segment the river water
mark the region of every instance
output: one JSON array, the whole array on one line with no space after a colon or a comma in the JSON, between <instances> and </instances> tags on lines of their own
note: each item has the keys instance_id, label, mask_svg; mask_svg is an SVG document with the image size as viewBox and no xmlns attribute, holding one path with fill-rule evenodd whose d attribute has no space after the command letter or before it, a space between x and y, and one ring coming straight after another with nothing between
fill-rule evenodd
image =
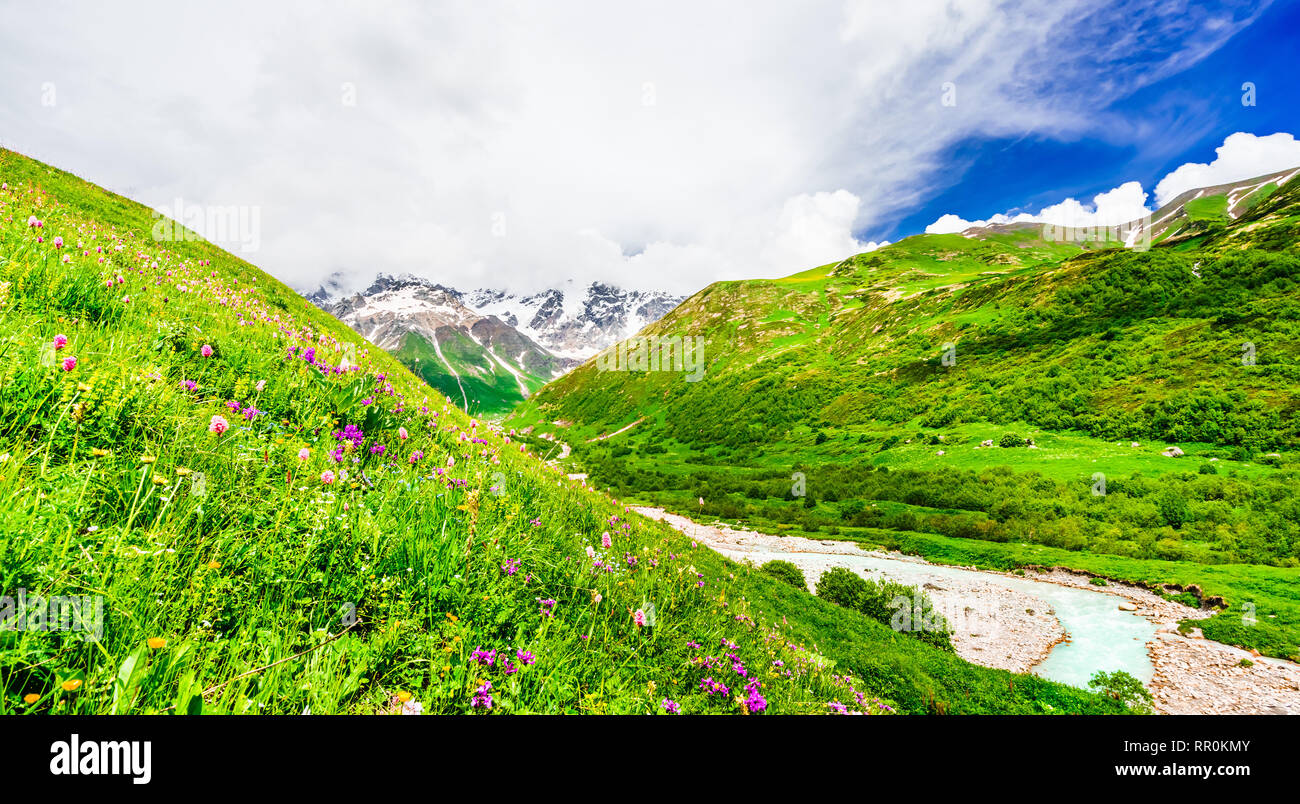
<instances>
[{"instance_id":1,"label":"river water","mask_svg":"<svg viewBox=\"0 0 1300 804\"><path fill-rule=\"evenodd\" d=\"M758 549L734 550L722 545L712 545L713 549L734 560L747 560L759 565L771 560L793 561L811 577L831 567L842 566L873 577L883 576L901 583L918 587L937 578L1002 586L1030 595L1049 605L1068 635L1068 640L1055 645L1046 658L1030 670L1042 677L1079 687L1086 687L1089 679L1098 671L1124 670L1147 684L1152 679L1153 667L1147 652L1147 643L1155 637L1157 625L1134 613L1117 609L1121 598L1114 595L1015 576L1008 576L899 558L831 553L808 553Z\"/></svg>"}]
</instances>

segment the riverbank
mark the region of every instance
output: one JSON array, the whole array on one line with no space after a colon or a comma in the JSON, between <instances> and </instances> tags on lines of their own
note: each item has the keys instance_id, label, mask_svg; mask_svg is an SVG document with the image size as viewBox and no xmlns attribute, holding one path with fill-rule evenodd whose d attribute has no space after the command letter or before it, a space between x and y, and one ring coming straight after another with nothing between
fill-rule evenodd
<instances>
[{"instance_id":1,"label":"riverbank","mask_svg":"<svg viewBox=\"0 0 1300 804\"><path fill-rule=\"evenodd\" d=\"M647 517L661 520L733 560L757 559L754 564L780 557L802 568L811 590L824 572L837 564L836 556L856 556L905 563L909 578L915 578L954 627L953 645L958 655L975 664L1018 672L1033 672L1060 641L1070 639L1051 605L1037 595L1008 587L1000 578L1022 578L1013 574L967 568L957 577L950 567L932 564L916 556L863 550L852 542L775 535L702 524L658 508L632 507ZM1088 575L1057 569L1026 574L1032 580L1112 596L1117 606L1155 625L1155 633L1145 644L1151 664L1150 688L1157 712L1175 714L1300 714L1300 664L1259 657L1244 650L1202 638L1197 628L1185 635L1178 631L1179 620L1208 618L1213 612L1169 601L1146 589L1120 584L1093 586Z\"/></svg>"}]
</instances>

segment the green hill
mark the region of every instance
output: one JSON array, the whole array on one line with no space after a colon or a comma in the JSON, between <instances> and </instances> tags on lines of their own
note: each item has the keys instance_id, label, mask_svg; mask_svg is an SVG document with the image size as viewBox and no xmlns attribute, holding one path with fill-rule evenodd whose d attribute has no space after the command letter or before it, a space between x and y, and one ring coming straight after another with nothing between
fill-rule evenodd
<instances>
[{"instance_id":1,"label":"green hill","mask_svg":"<svg viewBox=\"0 0 1300 804\"><path fill-rule=\"evenodd\" d=\"M1300 652L1300 403L1300 356L1292 347L1300 328L1300 179L1292 179L1228 220L1212 197L1187 210L1197 223L1148 251L1043 241L1035 226L1003 227L980 236L926 235L783 279L714 283L643 332L642 336L693 336L705 339L705 377L692 383L678 371L602 371L595 360L557 380L515 410L507 422L531 438L548 435L573 445L572 465L615 493L693 513L704 496L703 513L769 528L827 534L897 547L903 535L923 531L957 540L955 547L914 549L961 563L1034 564L1027 553L991 554L987 544L1037 545L1070 551L1068 564L1085 570L1105 555L1107 571L1147 583L1190 584L1187 564L1245 566L1238 575L1203 573L1206 596L1223 595L1230 606L1206 626L1206 635L1287 657ZM1270 614L1250 629L1240 626L1242 603L1253 603Z\"/></svg>"},{"instance_id":2,"label":"green hill","mask_svg":"<svg viewBox=\"0 0 1300 804\"><path fill-rule=\"evenodd\" d=\"M18 154L0 150L0 578L0 713L378 713L420 709L435 713L538 712L567 713L819 713L839 707L866 712L1112 712L1116 702L1039 679L976 667L947 652L732 562L569 481L493 427L471 420L400 364L266 274L200 239L154 241L150 210Z\"/></svg>"}]
</instances>

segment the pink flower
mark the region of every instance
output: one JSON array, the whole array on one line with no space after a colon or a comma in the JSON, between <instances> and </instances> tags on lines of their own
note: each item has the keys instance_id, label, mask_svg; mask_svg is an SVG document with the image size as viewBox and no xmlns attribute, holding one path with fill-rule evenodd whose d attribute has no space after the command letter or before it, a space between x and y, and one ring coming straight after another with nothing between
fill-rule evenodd
<instances>
[{"instance_id":1,"label":"pink flower","mask_svg":"<svg viewBox=\"0 0 1300 804\"><path fill-rule=\"evenodd\" d=\"M218 435L223 434L230 426L228 422L222 415L213 415L208 426L209 431Z\"/></svg>"},{"instance_id":2,"label":"pink flower","mask_svg":"<svg viewBox=\"0 0 1300 804\"><path fill-rule=\"evenodd\" d=\"M61 236L57 236L53 239L52 243L56 249L61 248L64 244L63 240Z\"/></svg>"},{"instance_id":3,"label":"pink flower","mask_svg":"<svg viewBox=\"0 0 1300 804\"><path fill-rule=\"evenodd\" d=\"M601 542L602 548L610 548L612 545L612 538L608 532L603 532Z\"/></svg>"},{"instance_id":4,"label":"pink flower","mask_svg":"<svg viewBox=\"0 0 1300 804\"><path fill-rule=\"evenodd\" d=\"M53 344L54 348L57 350L64 348L68 342L66 335L58 334L54 337Z\"/></svg>"},{"instance_id":5,"label":"pink flower","mask_svg":"<svg viewBox=\"0 0 1300 804\"><path fill-rule=\"evenodd\" d=\"M447 467L454 467L455 463L455 460L453 456L449 455L447 459L447 464L446 462Z\"/></svg>"},{"instance_id":6,"label":"pink flower","mask_svg":"<svg viewBox=\"0 0 1300 804\"><path fill-rule=\"evenodd\" d=\"M40 224L39 220L33 215L29 217L27 224L30 227L34 228Z\"/></svg>"},{"instance_id":7,"label":"pink flower","mask_svg":"<svg viewBox=\"0 0 1300 804\"><path fill-rule=\"evenodd\" d=\"M320 478L322 483L328 485L333 483L335 479L335 475L333 471L329 470L322 471Z\"/></svg>"},{"instance_id":8,"label":"pink flower","mask_svg":"<svg viewBox=\"0 0 1300 804\"><path fill-rule=\"evenodd\" d=\"M404 440L408 438L408 431L403 427L399 427L398 433L400 438Z\"/></svg>"},{"instance_id":9,"label":"pink flower","mask_svg":"<svg viewBox=\"0 0 1300 804\"><path fill-rule=\"evenodd\" d=\"M643 609L639 609L633 614L634 623L639 627L644 627L647 623L647 618Z\"/></svg>"},{"instance_id":10,"label":"pink flower","mask_svg":"<svg viewBox=\"0 0 1300 804\"><path fill-rule=\"evenodd\" d=\"M266 380L262 379L256 384L255 389L258 393L262 392L265 386Z\"/></svg>"},{"instance_id":11,"label":"pink flower","mask_svg":"<svg viewBox=\"0 0 1300 804\"><path fill-rule=\"evenodd\" d=\"M77 360L74 356L69 356L62 361L62 369L65 371L71 371L77 366Z\"/></svg>"},{"instance_id":12,"label":"pink flower","mask_svg":"<svg viewBox=\"0 0 1300 804\"><path fill-rule=\"evenodd\" d=\"M206 358L212 356L213 350L211 346L205 343L200 350L201 355Z\"/></svg>"},{"instance_id":13,"label":"pink flower","mask_svg":"<svg viewBox=\"0 0 1300 804\"><path fill-rule=\"evenodd\" d=\"M310 452L308 448L304 447L298 452L298 456L299 460L305 461L310 458Z\"/></svg>"}]
</instances>

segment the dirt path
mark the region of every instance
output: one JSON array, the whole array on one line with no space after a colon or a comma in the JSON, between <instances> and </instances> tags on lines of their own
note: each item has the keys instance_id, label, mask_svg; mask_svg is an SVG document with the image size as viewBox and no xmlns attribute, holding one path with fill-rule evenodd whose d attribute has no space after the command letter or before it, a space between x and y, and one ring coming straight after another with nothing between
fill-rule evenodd
<instances>
[{"instance_id":1,"label":"dirt path","mask_svg":"<svg viewBox=\"0 0 1300 804\"><path fill-rule=\"evenodd\" d=\"M1156 635L1146 645L1155 672L1149 685L1158 712L1174 714L1300 714L1300 665L1287 661L1257 657L1250 652L1202 638L1198 629L1185 636L1176 628L1179 620L1208 618L1213 613L1171 602L1146 589L1113 583L1105 587L1092 586L1089 576L1060 570L1030 574L1036 580L1112 595L1120 606L1157 625ZM1006 573L969 569L969 579L937 578L923 587L955 628L954 646L958 654L972 663L1019 672L1030 671L1065 634L1051 607L1030 595L1011 590L991 580ZM824 570L836 565L835 556L868 556L932 567L922 558L863 550L852 542L774 535L703 524L658 508L632 507L634 511L665 522L726 556L743 561L747 552L770 559L772 552L802 568L812 587ZM1253 663L1242 667L1243 658Z\"/></svg>"}]
</instances>

